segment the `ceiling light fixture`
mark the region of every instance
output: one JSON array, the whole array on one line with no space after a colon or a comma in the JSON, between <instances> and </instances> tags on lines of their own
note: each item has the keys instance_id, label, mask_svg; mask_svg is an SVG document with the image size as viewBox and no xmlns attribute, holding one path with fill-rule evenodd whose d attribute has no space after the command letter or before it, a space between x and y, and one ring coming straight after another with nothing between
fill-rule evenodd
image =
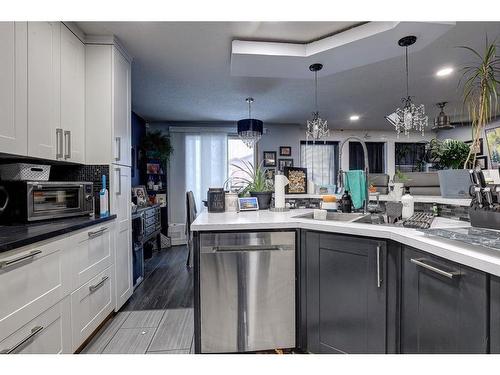
<instances>
[{"instance_id":1,"label":"ceiling light fixture","mask_svg":"<svg viewBox=\"0 0 500 375\"><path fill-rule=\"evenodd\" d=\"M451 124L449 116L445 114L444 109L447 103L448 102L440 102L435 105L440 108L440 112L438 115L434 120L434 125L433 130L451 129L455 128L455 126Z\"/></svg>"},{"instance_id":2,"label":"ceiling light fixture","mask_svg":"<svg viewBox=\"0 0 500 375\"><path fill-rule=\"evenodd\" d=\"M449 75L453 72L453 68L450 67L446 67L446 68L441 69L436 72L436 76L441 77L443 77Z\"/></svg>"},{"instance_id":3,"label":"ceiling light fixture","mask_svg":"<svg viewBox=\"0 0 500 375\"><path fill-rule=\"evenodd\" d=\"M312 114L312 120L308 120L307 122L306 139L312 138L314 140L318 140L329 135L329 131L327 123L327 120L322 119L319 114L318 105L318 72L323 68L323 64L317 63L309 66L310 71L314 72L315 84L315 110Z\"/></svg>"},{"instance_id":4,"label":"ceiling light fixture","mask_svg":"<svg viewBox=\"0 0 500 375\"><path fill-rule=\"evenodd\" d=\"M351 115L349 119L351 120L349 121L355 121L359 120L360 116L358 115Z\"/></svg>"},{"instance_id":5,"label":"ceiling light fixture","mask_svg":"<svg viewBox=\"0 0 500 375\"><path fill-rule=\"evenodd\" d=\"M255 144L259 141L263 133L263 121L251 118L251 105L254 101L254 99L250 97L245 99L248 104L248 118L237 121L237 131L240 138L249 148L253 148Z\"/></svg>"},{"instance_id":6,"label":"ceiling light fixture","mask_svg":"<svg viewBox=\"0 0 500 375\"><path fill-rule=\"evenodd\" d=\"M423 104L417 105L414 104L412 98L409 94L409 75L408 52L408 47L414 44L417 39L415 36L407 36L402 38L398 41L398 45L405 48L405 59L406 81L406 97L402 98L403 108L397 108L395 112L385 117L395 128L398 139L401 132L409 137L410 131L413 130L419 131L424 137L424 131L428 124L428 118L425 114L425 109Z\"/></svg>"}]
</instances>

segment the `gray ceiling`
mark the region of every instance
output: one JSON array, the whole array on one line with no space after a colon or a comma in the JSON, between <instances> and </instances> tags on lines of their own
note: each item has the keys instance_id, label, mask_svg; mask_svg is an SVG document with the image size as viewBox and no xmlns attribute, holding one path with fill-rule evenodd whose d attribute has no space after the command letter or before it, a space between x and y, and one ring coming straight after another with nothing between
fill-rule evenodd
<instances>
[{"instance_id":1,"label":"gray ceiling","mask_svg":"<svg viewBox=\"0 0 500 375\"><path fill-rule=\"evenodd\" d=\"M231 40L236 39L307 42L355 26L360 22L79 22L78 26L87 34L98 35L115 34L134 58L132 69L132 105L134 111L149 121L196 122L235 121L246 116L245 97L251 96L255 98L253 114L265 122L280 123L303 123L308 119L313 108L313 81L301 79L234 77L230 76ZM362 129L387 129L388 125L383 117L393 111L400 104L404 81L404 59L399 57L320 78L320 112L328 121L331 128ZM410 55L411 93L419 103L424 103L431 119L439 112L434 104L440 101L450 102L447 112L457 120L461 115L461 100L458 84L460 76L458 69L471 61L473 55L455 46L464 45L483 49L486 33L491 40L500 35L500 23L459 22L455 27L427 47ZM434 73L442 66L454 66L457 70L449 77L438 79ZM358 122L352 123L347 119L353 112L362 116Z\"/></svg>"}]
</instances>

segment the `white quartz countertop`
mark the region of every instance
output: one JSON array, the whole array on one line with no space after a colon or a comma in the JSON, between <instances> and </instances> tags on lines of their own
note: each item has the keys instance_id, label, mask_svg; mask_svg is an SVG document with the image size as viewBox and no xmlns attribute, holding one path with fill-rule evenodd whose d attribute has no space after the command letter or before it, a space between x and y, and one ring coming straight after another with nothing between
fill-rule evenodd
<instances>
[{"instance_id":1,"label":"white quartz countertop","mask_svg":"<svg viewBox=\"0 0 500 375\"><path fill-rule=\"evenodd\" d=\"M448 198L444 198L440 196L422 195L413 195L414 202L421 203L432 203L453 205L470 207L471 199L462 199ZM315 194L286 194L284 198L291 199L322 199L323 195ZM388 195L379 194L379 201L388 201L389 199ZM369 194L372 201L376 201L376 195Z\"/></svg>"},{"instance_id":2,"label":"white quartz countertop","mask_svg":"<svg viewBox=\"0 0 500 375\"><path fill-rule=\"evenodd\" d=\"M392 240L453 261L496 275L500 277L500 251L479 246L471 245L456 241L426 235L414 229L380 225L333 221L322 221L296 217L314 211L311 209L297 209L279 213L267 210L240 212L209 213L205 211L200 214L190 227L194 231L224 231L247 230L284 229L302 229ZM438 217L434 220L432 228L468 227L470 223Z\"/></svg>"}]
</instances>

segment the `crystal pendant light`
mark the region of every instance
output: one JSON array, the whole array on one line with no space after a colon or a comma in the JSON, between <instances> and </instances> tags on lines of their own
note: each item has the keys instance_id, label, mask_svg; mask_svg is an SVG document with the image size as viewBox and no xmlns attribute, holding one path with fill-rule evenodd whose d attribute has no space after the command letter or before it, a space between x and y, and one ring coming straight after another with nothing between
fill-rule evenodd
<instances>
[{"instance_id":1,"label":"crystal pendant light","mask_svg":"<svg viewBox=\"0 0 500 375\"><path fill-rule=\"evenodd\" d=\"M309 66L309 70L314 72L315 82L315 110L312 114L312 119L307 121L307 125L306 136L307 139L311 138L314 140L318 140L329 135L329 131L327 123L327 120L322 119L319 114L318 107L318 80L317 76L319 71L323 68L322 64L317 63Z\"/></svg>"},{"instance_id":2,"label":"crystal pendant light","mask_svg":"<svg viewBox=\"0 0 500 375\"><path fill-rule=\"evenodd\" d=\"M403 133L407 136L409 136L412 130L420 132L424 136L425 129L428 124L428 118L425 113L425 109L423 104L417 105L414 104L412 98L409 94L409 75L408 52L408 47L414 44L417 39L415 36L407 36L398 40L398 45L405 48L406 89L406 97L402 98L403 108L397 108L395 112L385 117L395 128L398 138L401 133Z\"/></svg>"},{"instance_id":3,"label":"crystal pendant light","mask_svg":"<svg viewBox=\"0 0 500 375\"><path fill-rule=\"evenodd\" d=\"M248 113L249 115L247 119L242 119L237 122L237 131L240 138L249 148L253 148L255 144L259 141L263 133L263 123L261 120L253 119L251 117L251 105L255 100L250 97L245 99L248 104Z\"/></svg>"}]
</instances>

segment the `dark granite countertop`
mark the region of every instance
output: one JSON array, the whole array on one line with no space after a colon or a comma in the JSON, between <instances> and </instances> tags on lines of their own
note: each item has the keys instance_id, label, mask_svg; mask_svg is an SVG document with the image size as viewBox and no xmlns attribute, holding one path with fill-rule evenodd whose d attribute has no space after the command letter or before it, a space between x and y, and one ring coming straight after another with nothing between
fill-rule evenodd
<instances>
[{"instance_id":1,"label":"dark granite countertop","mask_svg":"<svg viewBox=\"0 0 500 375\"><path fill-rule=\"evenodd\" d=\"M17 248L55 237L57 236L112 220L116 219L116 215L112 215L107 217L101 217L97 216L93 217L86 216L63 219L58 219L36 223L9 225L0 225L0 252L8 251Z\"/></svg>"}]
</instances>

